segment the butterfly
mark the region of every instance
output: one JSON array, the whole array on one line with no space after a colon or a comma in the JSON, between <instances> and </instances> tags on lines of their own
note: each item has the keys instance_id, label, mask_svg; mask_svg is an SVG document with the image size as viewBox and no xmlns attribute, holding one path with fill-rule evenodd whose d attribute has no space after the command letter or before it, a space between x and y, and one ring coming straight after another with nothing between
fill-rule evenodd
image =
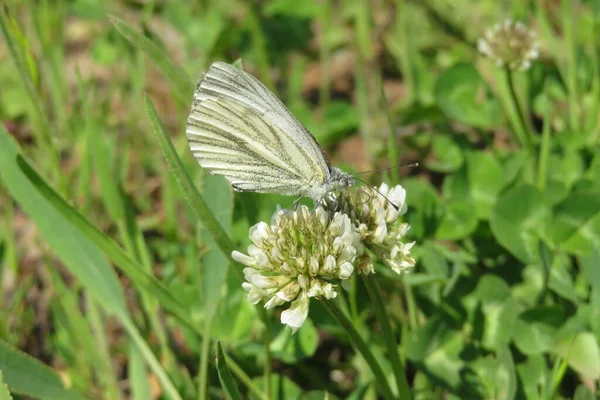
<instances>
[{"instance_id":1,"label":"butterfly","mask_svg":"<svg viewBox=\"0 0 600 400\"><path fill-rule=\"evenodd\" d=\"M201 166L213 174L224 176L236 191L271 193L313 198L318 203L331 192L355 185L355 177L331 165L324 151L310 132L296 119L282 102L254 76L227 63L215 62L201 78L195 89L191 110L186 127L186 133L191 151Z\"/></svg>"}]
</instances>

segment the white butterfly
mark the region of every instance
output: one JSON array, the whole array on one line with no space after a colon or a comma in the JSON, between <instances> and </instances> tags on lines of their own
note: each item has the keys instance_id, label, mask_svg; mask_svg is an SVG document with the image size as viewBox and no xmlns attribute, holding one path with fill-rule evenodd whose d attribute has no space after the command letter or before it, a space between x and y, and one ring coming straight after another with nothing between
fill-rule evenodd
<instances>
[{"instance_id":1,"label":"white butterfly","mask_svg":"<svg viewBox=\"0 0 600 400\"><path fill-rule=\"evenodd\" d=\"M190 116L187 121L186 132L190 148L200 165L213 174L223 175L236 191L248 191L309 197L319 202L330 192L353 185L356 179L349 174L331 166L322 148L311 134L290 112L280 100L252 75L223 62L214 62L198 82L194 95Z\"/></svg>"}]
</instances>

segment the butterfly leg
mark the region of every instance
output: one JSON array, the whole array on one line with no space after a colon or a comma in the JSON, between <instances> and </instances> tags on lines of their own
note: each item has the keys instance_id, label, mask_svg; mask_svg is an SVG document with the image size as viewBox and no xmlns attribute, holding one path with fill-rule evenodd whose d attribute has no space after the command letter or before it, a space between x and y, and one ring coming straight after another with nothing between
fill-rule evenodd
<instances>
[{"instance_id":1,"label":"butterfly leg","mask_svg":"<svg viewBox=\"0 0 600 400\"><path fill-rule=\"evenodd\" d=\"M322 198L318 200L313 208L310 214L312 216L313 214L316 210L323 202L324 198Z\"/></svg>"},{"instance_id":2,"label":"butterfly leg","mask_svg":"<svg viewBox=\"0 0 600 400\"><path fill-rule=\"evenodd\" d=\"M294 201L293 205L293 209L295 212L298 208L300 202L303 197L304 199L304 196L300 196Z\"/></svg>"}]
</instances>

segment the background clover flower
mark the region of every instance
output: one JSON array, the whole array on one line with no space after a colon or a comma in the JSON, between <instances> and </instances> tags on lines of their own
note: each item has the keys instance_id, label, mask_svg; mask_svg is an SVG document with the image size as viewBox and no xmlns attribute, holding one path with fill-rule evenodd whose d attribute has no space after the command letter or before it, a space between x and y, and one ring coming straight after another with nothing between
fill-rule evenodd
<instances>
[{"instance_id":1,"label":"background clover flower","mask_svg":"<svg viewBox=\"0 0 600 400\"><path fill-rule=\"evenodd\" d=\"M339 208L349 216L357 228L366 247L378 258L382 260L397 273L406 271L415 266L415 260L410 255L410 251L415 242L407 243L401 241L409 229L409 224L401 222L400 217L405 214L407 209L405 189L400 185L390 188L384 182L378 189L381 194L369 187L362 187L355 191L343 191L339 198ZM374 266L372 256L364 253L358 260L358 271L365 274L374 273ZM399 209L393 207L390 202L394 203ZM388 198L389 202L382 195Z\"/></svg>"},{"instance_id":2,"label":"background clover flower","mask_svg":"<svg viewBox=\"0 0 600 400\"><path fill-rule=\"evenodd\" d=\"M308 314L309 298L333 299L337 294L331 280L348 279L354 271L356 260L363 252L360 234L347 215L340 213L329 213L321 207L312 212L305 206L301 206L297 211L281 210L273 216L271 225L261 222L250 228L250 238L254 244L248 246L248 255L235 251L231 254L235 260L247 266L244 270L246 282L242 284L247 293L247 300L254 305L266 298L265 308L270 308L291 301L290 307L281 314L281 322L296 330L301 327Z\"/></svg>"},{"instance_id":3,"label":"background clover flower","mask_svg":"<svg viewBox=\"0 0 600 400\"><path fill-rule=\"evenodd\" d=\"M504 23L499 23L487 30L483 38L479 39L478 44L478 51L493 61L500 67L507 66L510 70L517 71L522 71L530 68L532 61L538 58L538 44L534 32L520 22L515 22L507 19Z\"/></svg>"}]
</instances>

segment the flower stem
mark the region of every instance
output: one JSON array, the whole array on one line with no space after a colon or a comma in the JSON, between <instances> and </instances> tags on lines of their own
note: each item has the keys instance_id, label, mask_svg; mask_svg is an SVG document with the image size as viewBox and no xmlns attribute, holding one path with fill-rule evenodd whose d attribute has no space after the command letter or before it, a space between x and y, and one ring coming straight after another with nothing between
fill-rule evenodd
<instances>
[{"instance_id":1,"label":"flower stem","mask_svg":"<svg viewBox=\"0 0 600 400\"><path fill-rule=\"evenodd\" d=\"M551 144L551 119L550 112L551 108L549 102L545 107L546 109L544 115L544 124L542 132L542 137L538 161L537 187L542 193L545 189L547 178L548 163Z\"/></svg>"},{"instance_id":2,"label":"flower stem","mask_svg":"<svg viewBox=\"0 0 600 400\"><path fill-rule=\"evenodd\" d=\"M213 318L213 313L210 313L205 321L201 347L201 352L199 368L198 395L198 400L206 400L208 395L208 372L210 349L212 340L211 339L211 334Z\"/></svg>"},{"instance_id":3,"label":"flower stem","mask_svg":"<svg viewBox=\"0 0 600 400\"><path fill-rule=\"evenodd\" d=\"M517 114L519 126L517 130L522 134L521 141L523 142L520 144L524 145L532 156L534 155L532 138L531 137L531 133L528 128L525 118L519 103L515 88L512 71L507 67L505 67L504 70L509 91L510 98L515 110Z\"/></svg>"},{"instance_id":4,"label":"flower stem","mask_svg":"<svg viewBox=\"0 0 600 400\"><path fill-rule=\"evenodd\" d=\"M367 275L361 274L361 278L367 290L369 296L373 304L373 308L382 330L384 340L393 369L398 389L399 399L410 399L410 390L407 381L403 363L400 359L394 334L388 317L386 313L384 304L380 295L381 291L374 274Z\"/></svg>"},{"instance_id":5,"label":"flower stem","mask_svg":"<svg viewBox=\"0 0 600 400\"><path fill-rule=\"evenodd\" d=\"M265 395L267 399L271 399L271 367L272 361L270 351L270 341L271 343L270 331L271 325L269 317L265 309L261 307L257 308L257 309L261 315L261 320L263 321L265 330L263 339L264 339L265 360L264 361L264 387Z\"/></svg>"},{"instance_id":6,"label":"flower stem","mask_svg":"<svg viewBox=\"0 0 600 400\"><path fill-rule=\"evenodd\" d=\"M368 346L348 317L346 316L335 302L331 300L326 300L322 302L332 315L339 322L349 335L355 347L362 355L370 367L375 377L376 383L379 387L385 399L389 400L393 400L394 397L382 368L375 358Z\"/></svg>"}]
</instances>

